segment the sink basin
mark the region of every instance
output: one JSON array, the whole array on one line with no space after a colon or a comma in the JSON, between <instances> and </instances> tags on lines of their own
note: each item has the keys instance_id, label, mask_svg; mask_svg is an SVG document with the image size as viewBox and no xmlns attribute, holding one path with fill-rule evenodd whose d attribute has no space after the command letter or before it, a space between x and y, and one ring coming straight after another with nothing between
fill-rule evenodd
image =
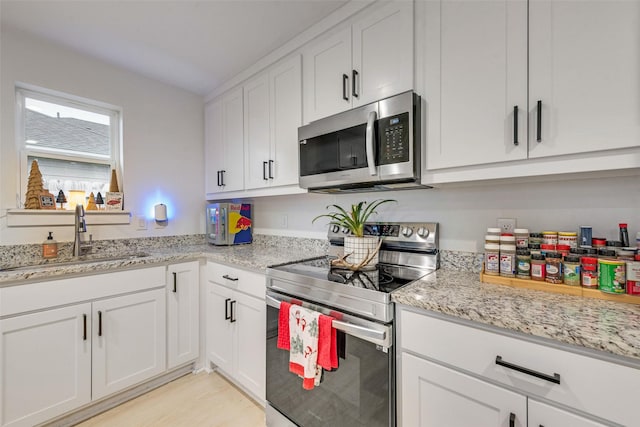
<instances>
[{"instance_id":1,"label":"sink basin","mask_svg":"<svg viewBox=\"0 0 640 427\"><path fill-rule=\"evenodd\" d=\"M114 255L110 256L88 255L78 257L65 261L53 261L4 267L0 268L0 272L13 271L58 267L78 265L92 263L113 261L130 260L148 257L149 253L131 253L133 254Z\"/></svg>"}]
</instances>

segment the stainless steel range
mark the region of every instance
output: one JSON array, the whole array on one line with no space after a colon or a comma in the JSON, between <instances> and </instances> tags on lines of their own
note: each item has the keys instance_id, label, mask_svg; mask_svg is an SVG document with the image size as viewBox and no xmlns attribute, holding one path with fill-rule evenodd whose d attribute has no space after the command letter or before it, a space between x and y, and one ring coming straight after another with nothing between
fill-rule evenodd
<instances>
[{"instance_id":1,"label":"stainless steel range","mask_svg":"<svg viewBox=\"0 0 640 427\"><path fill-rule=\"evenodd\" d=\"M348 233L336 226L331 226L328 235L331 247L329 256L267 268L267 372L266 377L267 427L291 426L312 427L329 426L370 427L395 425L395 378L394 309L390 294L394 290L427 275L439 268L438 223L372 223L365 226L365 235L381 236L382 244L377 269L356 272L331 266L331 260L342 254L343 238ZM303 390L299 378L288 371L289 353L276 348L279 302L293 300L312 309L334 317L333 326L338 332L339 369L324 373L321 384L312 390Z\"/></svg>"}]
</instances>

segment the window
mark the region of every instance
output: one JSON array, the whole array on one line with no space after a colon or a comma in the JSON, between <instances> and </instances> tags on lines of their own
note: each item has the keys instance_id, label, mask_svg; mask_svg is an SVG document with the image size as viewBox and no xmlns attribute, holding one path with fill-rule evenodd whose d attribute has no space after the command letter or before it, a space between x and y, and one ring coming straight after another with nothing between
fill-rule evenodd
<instances>
[{"instance_id":1,"label":"window","mask_svg":"<svg viewBox=\"0 0 640 427\"><path fill-rule=\"evenodd\" d=\"M18 142L21 155L20 179L22 203L23 203L32 161L36 160L42 175L45 188L56 196L61 189L68 197L70 190L83 190L87 198L92 191L96 196L99 191L104 196L109 189L112 168L120 172L120 111L115 107L66 95L54 94L48 91L17 88L18 123Z\"/></svg>"}]
</instances>

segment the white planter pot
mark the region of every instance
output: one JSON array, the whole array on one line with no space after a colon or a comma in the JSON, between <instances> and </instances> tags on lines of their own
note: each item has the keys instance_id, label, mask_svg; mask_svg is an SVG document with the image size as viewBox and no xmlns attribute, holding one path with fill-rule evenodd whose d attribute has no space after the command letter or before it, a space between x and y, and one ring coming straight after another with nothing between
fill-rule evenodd
<instances>
[{"instance_id":1,"label":"white planter pot","mask_svg":"<svg viewBox=\"0 0 640 427\"><path fill-rule=\"evenodd\" d=\"M350 254L346 259L346 261L352 264L359 264L377 250L379 240L377 236L368 236L362 237L346 236L344 239L344 254ZM374 269L378 262L378 253L376 252L374 257L366 266L366 268Z\"/></svg>"}]
</instances>

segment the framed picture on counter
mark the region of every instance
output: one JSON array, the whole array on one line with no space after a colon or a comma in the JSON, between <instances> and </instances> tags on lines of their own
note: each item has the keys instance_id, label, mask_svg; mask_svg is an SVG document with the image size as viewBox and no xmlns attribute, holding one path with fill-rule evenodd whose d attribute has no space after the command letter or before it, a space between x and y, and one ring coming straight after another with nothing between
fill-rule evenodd
<instances>
[{"instance_id":1,"label":"framed picture on counter","mask_svg":"<svg viewBox=\"0 0 640 427\"><path fill-rule=\"evenodd\" d=\"M105 210L123 210L123 192L107 192L105 198Z\"/></svg>"},{"instance_id":2,"label":"framed picture on counter","mask_svg":"<svg viewBox=\"0 0 640 427\"><path fill-rule=\"evenodd\" d=\"M50 209L55 210L56 208L56 201L54 195L50 193L46 192L43 192L39 197L39 201L40 209Z\"/></svg>"}]
</instances>

